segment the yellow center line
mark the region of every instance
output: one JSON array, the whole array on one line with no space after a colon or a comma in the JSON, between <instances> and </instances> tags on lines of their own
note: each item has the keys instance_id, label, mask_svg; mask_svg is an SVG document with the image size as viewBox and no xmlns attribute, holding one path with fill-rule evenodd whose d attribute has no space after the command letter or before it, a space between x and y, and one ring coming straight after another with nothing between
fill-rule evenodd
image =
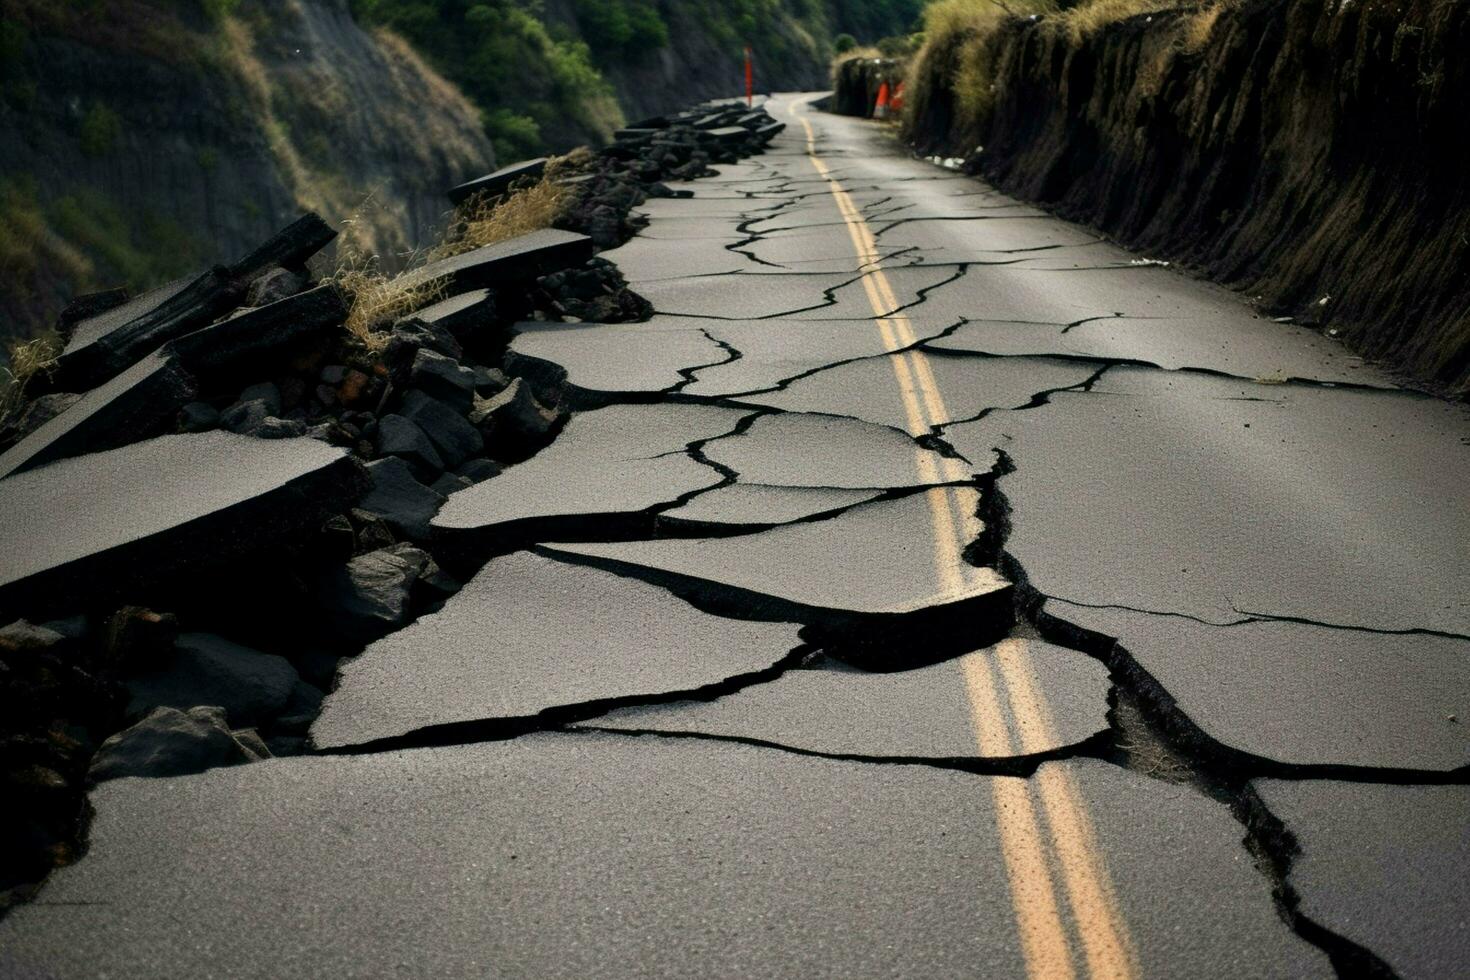
<instances>
[{"instance_id":1,"label":"yellow center line","mask_svg":"<svg viewBox=\"0 0 1470 980\"><path fill-rule=\"evenodd\" d=\"M1085 804L1070 772L1059 766L1043 766L1032 781L1000 777L992 779L999 833L1028 976L1075 977L1074 958L1052 868L1057 869L1089 977L1125 980L1138 976L1137 958ZM797 115L806 133L808 158L829 187L864 271L862 282L892 365L910 435L922 436L950 418L925 354L911 348L919 342L883 270L876 240L857 206L816 152L816 134L808 118ZM963 666L963 678L980 753L991 757L1039 751L1055 743L1055 729L1048 704L1036 683L1035 663L1025 641L1012 639L997 645L993 662L974 657ZM927 490L935 536L935 561L942 594L960 595L980 572L962 559L963 550L983 529L977 514L965 503L967 492L953 487ZM917 467L923 483L960 482L970 477L961 461L917 452Z\"/></svg>"}]
</instances>

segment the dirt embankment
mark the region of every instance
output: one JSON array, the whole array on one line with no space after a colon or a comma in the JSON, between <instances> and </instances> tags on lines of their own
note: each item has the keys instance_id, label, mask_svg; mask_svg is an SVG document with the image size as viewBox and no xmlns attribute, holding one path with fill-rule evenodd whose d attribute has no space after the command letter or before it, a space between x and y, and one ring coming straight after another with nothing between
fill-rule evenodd
<instances>
[{"instance_id":1,"label":"dirt embankment","mask_svg":"<svg viewBox=\"0 0 1470 980\"><path fill-rule=\"evenodd\" d=\"M1470 183L1465 180L1470 138L1465 112L1470 90L1470 4L1442 0L1268 0L1235 7L1162 12L1121 21L1082 35L1060 28L1053 17L1006 20L989 36L982 54L995 85L989 94L957 92L952 79L966 76L964 38L926 54L910 77L907 135L921 152L967 157L971 169L1004 190L1101 229L1131 247L1179 262L1261 299L1264 308L1333 330L1359 351L1461 395L1470 392Z\"/></svg>"}]
</instances>

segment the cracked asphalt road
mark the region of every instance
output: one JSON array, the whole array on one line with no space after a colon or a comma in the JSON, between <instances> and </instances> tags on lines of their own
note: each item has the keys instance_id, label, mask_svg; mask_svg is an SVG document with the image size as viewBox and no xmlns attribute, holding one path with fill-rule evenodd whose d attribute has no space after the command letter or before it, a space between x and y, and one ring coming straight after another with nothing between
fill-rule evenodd
<instances>
[{"instance_id":1,"label":"cracked asphalt road","mask_svg":"<svg viewBox=\"0 0 1470 980\"><path fill-rule=\"evenodd\" d=\"M24 976L1024 976L1446 976L1470 961L1470 508L1467 410L1408 391L1314 331L1257 318L1238 296L1160 267L966 178L908 158L872 124L810 112L803 97L777 97L770 109L791 124L767 154L690 185L694 199L650 201L648 231L608 255L659 311L648 324L529 324L512 345L522 363L561 375L577 415L540 455L448 500L435 534L479 569L444 609L373 645L345 669L313 733L320 754L168 780L117 780L97 791L90 852L0 925L0 973Z\"/></svg>"}]
</instances>

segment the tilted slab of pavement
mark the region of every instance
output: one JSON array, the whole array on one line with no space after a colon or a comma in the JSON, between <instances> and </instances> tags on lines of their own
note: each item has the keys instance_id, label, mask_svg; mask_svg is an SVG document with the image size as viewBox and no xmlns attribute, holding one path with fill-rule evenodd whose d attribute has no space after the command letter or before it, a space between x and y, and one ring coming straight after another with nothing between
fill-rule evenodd
<instances>
[{"instance_id":1,"label":"tilted slab of pavement","mask_svg":"<svg viewBox=\"0 0 1470 980\"><path fill-rule=\"evenodd\" d=\"M631 578L523 552L491 560L443 609L369 646L359 657L347 662L311 733L316 746L327 748L373 742L437 727L441 738L454 737L455 726L529 719L556 710L590 713L587 706L749 682L786 660L800 644L795 626L724 619L701 612L662 589Z\"/></svg>"},{"instance_id":2,"label":"tilted slab of pavement","mask_svg":"<svg viewBox=\"0 0 1470 980\"><path fill-rule=\"evenodd\" d=\"M1300 899L1299 911L1317 923L1374 952L1398 977L1434 978L1463 975L1470 953L1470 786L1413 786L1361 784L1343 782L1258 780L1253 784L1261 799L1292 835L1300 849L1285 879Z\"/></svg>"},{"instance_id":3,"label":"tilted slab of pavement","mask_svg":"<svg viewBox=\"0 0 1470 980\"><path fill-rule=\"evenodd\" d=\"M56 977L380 975L386 968L443 977L629 977L702 975L909 976L1022 975L1023 942L1007 892L1003 833L1028 782L930 768L819 760L735 744L556 733L498 743L344 758L275 760L170 780L120 779L98 789L88 857L54 876L41 902L20 908L0 925L0 973ZM1141 975L1330 976L1326 958L1290 933L1275 911L1268 882L1239 849L1240 828L1224 806L1196 793L1092 762L1043 765L1049 779L1070 781L1090 805L1096 842L1109 857L1110 895Z\"/></svg>"},{"instance_id":4,"label":"tilted slab of pavement","mask_svg":"<svg viewBox=\"0 0 1470 980\"><path fill-rule=\"evenodd\" d=\"M933 660L1000 639L1012 623L1011 585L994 569L968 566L958 569L936 567L934 508L954 506L959 513L976 513L980 495L971 488L953 488L860 505L832 518L728 538L546 545L546 552L649 578L712 609L810 624L822 642L896 666L914 666L917 645Z\"/></svg>"},{"instance_id":5,"label":"tilted slab of pavement","mask_svg":"<svg viewBox=\"0 0 1470 980\"><path fill-rule=\"evenodd\" d=\"M1040 692L1039 701L1047 705L1047 724L1024 741L1013 736L1011 755L1052 752L1073 746L1107 729L1108 669L1088 656L1039 641L1007 640L996 646L912 670L875 673L835 665L787 671L778 678L711 700L622 708L583 723L585 727L635 732L688 733L761 742L817 754L881 759L922 758L962 761L993 755L976 737L976 704L970 693L973 684L995 685L994 673L1025 671L1030 689Z\"/></svg>"},{"instance_id":6,"label":"tilted slab of pavement","mask_svg":"<svg viewBox=\"0 0 1470 980\"><path fill-rule=\"evenodd\" d=\"M650 509L723 482L724 475L688 455L688 445L731 433L748 412L715 406L619 405L574 415L550 447L492 479L452 494L431 524L436 535L469 545L498 547L549 535L583 533L598 537L637 533L651 525Z\"/></svg>"},{"instance_id":7,"label":"tilted slab of pavement","mask_svg":"<svg viewBox=\"0 0 1470 980\"><path fill-rule=\"evenodd\" d=\"M343 450L313 439L264 440L218 431L200 434L166 436L111 451L61 461L0 480L0 511L7 516L0 534L0 609L29 612L56 607L63 614L84 594L87 604L102 602L114 589L133 595L153 584L185 573L192 574L291 537L350 506L368 486L362 467Z\"/></svg>"}]
</instances>

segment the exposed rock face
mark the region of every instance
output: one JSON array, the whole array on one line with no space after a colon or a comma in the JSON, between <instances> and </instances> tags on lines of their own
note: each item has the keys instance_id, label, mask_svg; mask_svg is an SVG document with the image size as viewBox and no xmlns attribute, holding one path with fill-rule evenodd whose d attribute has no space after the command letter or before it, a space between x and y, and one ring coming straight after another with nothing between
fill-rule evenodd
<instances>
[{"instance_id":1,"label":"exposed rock face","mask_svg":"<svg viewBox=\"0 0 1470 980\"><path fill-rule=\"evenodd\" d=\"M6 270L0 320L19 332L46 325L70 293L134 276L159 279L232 258L307 206L335 223L357 212L368 249L389 257L429 240L444 211L442 189L493 166L493 152L480 124L479 112L393 34L362 29L350 16L348 0L242 0L233 15L217 22L181 13L185 6L138 0L100 5L77 17L72 6L25 1L17 14L25 28L16 76L35 97L22 110L0 106L0 169L70 248L53 256L43 246L34 269ZM114 246L137 251L139 261L130 270L89 249L74 225L86 221Z\"/></svg>"},{"instance_id":2,"label":"exposed rock face","mask_svg":"<svg viewBox=\"0 0 1470 980\"><path fill-rule=\"evenodd\" d=\"M949 82L958 52L938 52L913 90L911 135L922 152L971 157L969 166L1006 192L1043 203L1065 217L1094 224L1130 247L1181 261L1264 300L1275 311L1334 329L1363 353L1398 364L1422 378L1463 392L1470 384L1470 280L1464 272L1470 231L1470 191L1463 179L1463 162L1470 151L1463 106L1470 89L1470 64L1459 54L1470 41L1470 17L1462 5L1364 3L1338 4L1320 0L1277 0L1224 9L1196 54L1180 43L1182 14L1168 12L1115 24L1077 43L1044 22L1015 21L999 29L990 48L996 79L994 112L976 132L955 127L957 96Z\"/></svg>"}]
</instances>

